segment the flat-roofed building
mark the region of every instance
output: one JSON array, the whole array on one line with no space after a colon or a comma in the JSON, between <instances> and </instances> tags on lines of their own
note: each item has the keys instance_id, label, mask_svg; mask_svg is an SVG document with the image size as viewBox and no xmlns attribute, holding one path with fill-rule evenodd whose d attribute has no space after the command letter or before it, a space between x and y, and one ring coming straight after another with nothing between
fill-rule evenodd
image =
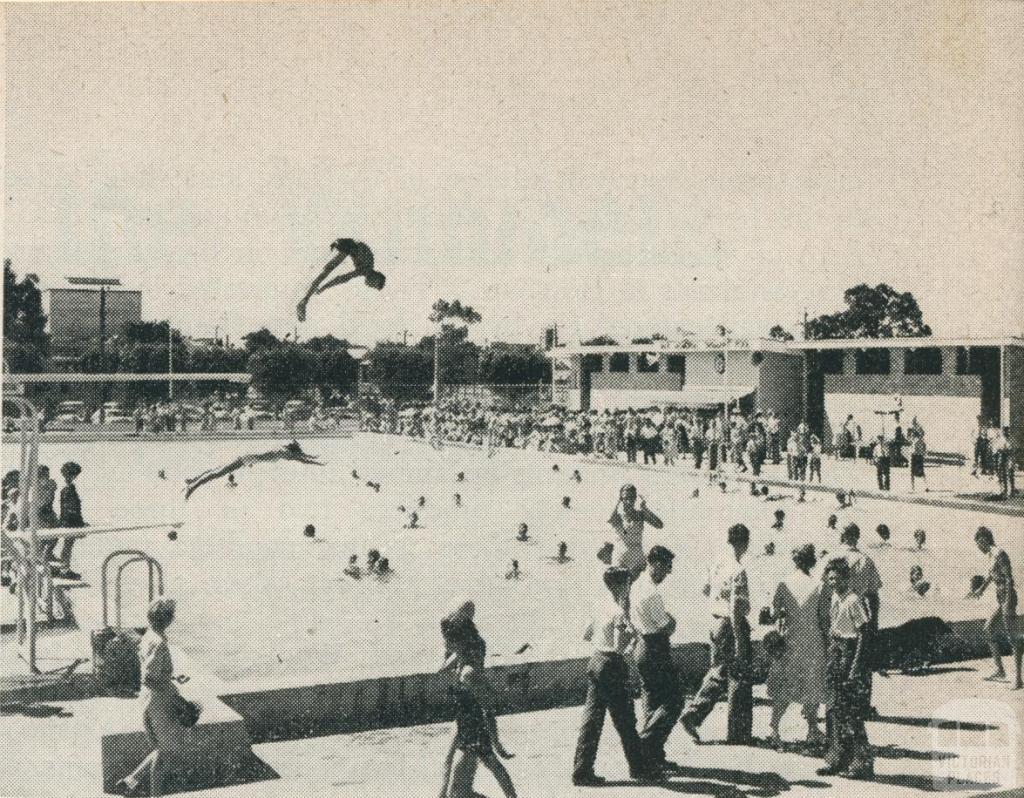
<instances>
[{"instance_id":1,"label":"flat-roofed building","mask_svg":"<svg viewBox=\"0 0 1024 798\"><path fill-rule=\"evenodd\" d=\"M124 285L118 278L86 277L73 276L43 282L44 309L48 317L48 330L51 342L51 354L57 365L66 365L99 344L102 327L108 339L121 331L126 324L140 322L142 317L142 291Z\"/></svg>"},{"instance_id":2,"label":"flat-roofed building","mask_svg":"<svg viewBox=\"0 0 1024 798\"><path fill-rule=\"evenodd\" d=\"M931 451L970 454L980 425L1010 427L1015 449L1024 450L1024 338L1011 336L995 338L908 338L811 340L790 342L789 349L805 353L806 412L810 427L821 429L827 442L840 430L850 415L861 428L865 441L880 434L891 434L898 420L905 432L915 417L924 428Z\"/></svg>"},{"instance_id":3,"label":"flat-roofed building","mask_svg":"<svg viewBox=\"0 0 1024 798\"><path fill-rule=\"evenodd\" d=\"M672 406L711 411L735 401L746 412L774 410L779 415L781 432L785 433L799 422L803 411L803 353L789 350L784 343L769 339L735 340L705 339L682 341L658 341L648 344L561 347L545 353L552 358L553 400L572 409L595 410Z\"/></svg>"}]
</instances>

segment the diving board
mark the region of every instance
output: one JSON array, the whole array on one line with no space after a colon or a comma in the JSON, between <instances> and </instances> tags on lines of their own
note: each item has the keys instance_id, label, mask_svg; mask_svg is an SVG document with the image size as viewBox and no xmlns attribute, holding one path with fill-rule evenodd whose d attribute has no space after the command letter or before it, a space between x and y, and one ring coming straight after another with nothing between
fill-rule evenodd
<instances>
[{"instance_id":1,"label":"diving board","mask_svg":"<svg viewBox=\"0 0 1024 798\"><path fill-rule=\"evenodd\" d=\"M134 525L108 526L98 526L42 528L37 529L36 538L40 541L54 540L66 537L87 537L100 534L170 529L179 529L184 525L184 521L168 521L164 522ZM17 532L9 532L5 534L11 539L26 542L29 540Z\"/></svg>"}]
</instances>

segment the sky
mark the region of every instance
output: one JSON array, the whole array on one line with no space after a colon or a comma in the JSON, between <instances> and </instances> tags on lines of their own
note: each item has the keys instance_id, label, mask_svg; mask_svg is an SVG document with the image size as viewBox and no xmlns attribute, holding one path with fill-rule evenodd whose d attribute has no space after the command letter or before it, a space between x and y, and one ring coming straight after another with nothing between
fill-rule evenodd
<instances>
[{"instance_id":1,"label":"sky","mask_svg":"<svg viewBox=\"0 0 1024 798\"><path fill-rule=\"evenodd\" d=\"M751 337L779 322L799 334L799 318L840 309L846 287L883 281L914 293L936 335L999 335L1024 329L1024 2L967 2L528 2L495 3L393 2L304 3L4 4L4 254L21 274L119 276L144 290L143 316L168 319L192 335L212 335L215 326L236 336L261 326L306 337L328 333L365 343L427 333L429 305L439 297L458 298L482 312L473 339L537 341L546 325L560 323L563 341L606 332L619 337L707 330L719 323ZM340 236L367 241L389 282L379 294L355 282L312 300L308 322L296 322L294 306Z\"/></svg>"}]
</instances>

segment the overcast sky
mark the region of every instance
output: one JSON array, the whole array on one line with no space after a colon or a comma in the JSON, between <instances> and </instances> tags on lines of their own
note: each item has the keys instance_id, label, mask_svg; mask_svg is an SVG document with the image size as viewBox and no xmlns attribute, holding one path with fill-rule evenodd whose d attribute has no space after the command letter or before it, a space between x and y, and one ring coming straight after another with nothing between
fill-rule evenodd
<instances>
[{"instance_id":1,"label":"overcast sky","mask_svg":"<svg viewBox=\"0 0 1024 798\"><path fill-rule=\"evenodd\" d=\"M1024 327L1024 2L724 2L443 4L443 3L6 5L6 117L4 251L20 273L121 275L144 289L144 314L208 336L216 324L236 335L265 324L280 334L294 328L294 305L339 235L362 239L372 247L389 283L380 294L355 283L314 300L300 335L330 333L364 342L425 331L428 306L438 295L471 303L486 317L473 338L536 340L545 323L566 323L570 336L703 330L720 321L747 335L836 308L850 284L885 281L916 294L937 335L1000 334Z\"/></svg>"}]
</instances>

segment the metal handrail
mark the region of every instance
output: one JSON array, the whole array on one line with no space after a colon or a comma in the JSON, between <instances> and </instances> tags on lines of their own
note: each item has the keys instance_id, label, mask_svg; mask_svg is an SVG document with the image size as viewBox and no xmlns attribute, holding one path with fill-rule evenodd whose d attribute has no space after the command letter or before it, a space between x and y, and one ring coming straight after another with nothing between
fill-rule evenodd
<instances>
[{"instance_id":1,"label":"metal handrail","mask_svg":"<svg viewBox=\"0 0 1024 798\"><path fill-rule=\"evenodd\" d=\"M163 595L164 585L162 568L158 562L150 556L144 554L140 556L134 556L120 564L116 573L115 590L115 619L117 628L122 628L122 575L126 568L138 562L143 562L147 563L148 581L148 601L152 602L156 595ZM159 578L159 594L154 594L154 571Z\"/></svg>"},{"instance_id":2,"label":"metal handrail","mask_svg":"<svg viewBox=\"0 0 1024 798\"><path fill-rule=\"evenodd\" d=\"M104 560L101 567L101 594L103 627L109 627L109 603L108 570L112 561L116 558L128 556L132 558L129 562L137 561L141 559L151 561L150 569L150 600L154 598L152 570L155 566L159 576L159 594L163 595L164 583L162 567L154 558L139 549L121 549L110 553ZM124 567L120 567L116 575L115 600L115 606L118 625L120 625L120 598L121 592L120 585L121 573Z\"/></svg>"}]
</instances>

